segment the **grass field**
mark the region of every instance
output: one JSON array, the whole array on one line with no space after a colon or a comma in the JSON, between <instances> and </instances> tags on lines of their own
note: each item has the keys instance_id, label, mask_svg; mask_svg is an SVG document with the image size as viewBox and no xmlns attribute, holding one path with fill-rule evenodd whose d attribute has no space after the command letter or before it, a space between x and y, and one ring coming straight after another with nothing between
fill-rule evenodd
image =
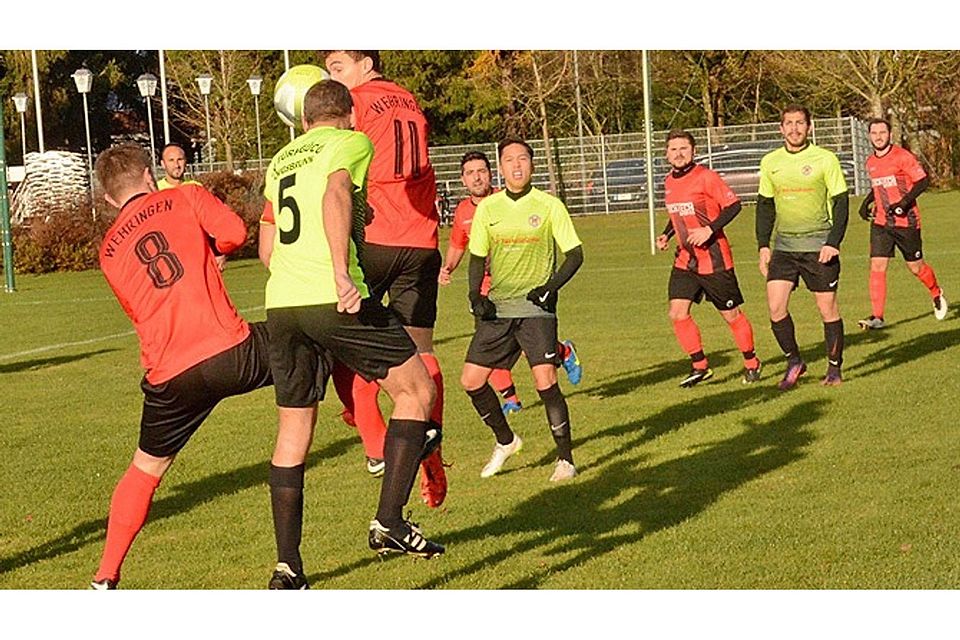
<instances>
[{"instance_id":1,"label":"grass field","mask_svg":"<svg viewBox=\"0 0 960 640\"><path fill-rule=\"evenodd\" d=\"M891 264L886 331L861 333L855 321L869 314L867 224L853 216L843 247L840 303L846 327L845 383L834 389L816 384L825 370L822 327L808 291L796 291L790 306L810 372L795 390L781 394L775 386L785 366L768 325L762 279L756 268L751 207L730 228L740 280L765 368L761 384L742 386L740 356L724 323L711 306L694 308L716 378L688 391L676 386L689 367L666 318L666 284L672 254L650 255L645 214L576 219L585 247L585 266L560 296L561 335L575 340L586 371L579 387L560 381L569 400L579 478L556 487L548 482L555 450L525 364L515 370L524 410L510 421L525 440L525 450L491 480L478 477L494 443L457 382L473 324L467 311L465 269L441 293L437 348L446 378L445 458L451 463L447 503L431 511L412 497L413 519L448 549L445 556L428 562L399 557L380 562L366 547L366 525L374 513L379 486L365 471L357 434L338 420L335 396L323 405L307 472L303 556L313 589L955 589L960 583L960 454L956 432L960 403L957 362L960 321L954 308L943 323L934 320L928 294L897 259ZM0 589L84 588L98 565L110 495L136 445L141 398L137 340L99 271L20 278L17 293L0 296L0 453ZM276 426L271 389L223 402L186 448L158 490L149 521L124 564L124 589L263 589L276 560L266 474ZM923 195L925 253L950 298L960 304L960 235L955 224L960 192ZM231 262L225 276L232 296L247 319L261 320L265 271L254 261Z\"/></svg>"}]
</instances>

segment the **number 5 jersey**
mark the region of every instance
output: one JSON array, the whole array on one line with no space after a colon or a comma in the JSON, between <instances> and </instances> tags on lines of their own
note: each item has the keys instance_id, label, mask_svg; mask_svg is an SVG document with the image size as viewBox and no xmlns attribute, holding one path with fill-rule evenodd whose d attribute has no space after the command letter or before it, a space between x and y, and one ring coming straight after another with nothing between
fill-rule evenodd
<instances>
[{"instance_id":1,"label":"number 5 jersey","mask_svg":"<svg viewBox=\"0 0 960 640\"><path fill-rule=\"evenodd\" d=\"M225 289L211 244L222 254L230 253L246 241L246 227L242 218L200 185L184 185L178 188L137 195L125 203L102 241L99 254L101 268L122 307L133 323L140 341L141 361L148 383L160 384L208 358L241 343L249 334L249 326L239 315Z\"/></svg>"}]
</instances>

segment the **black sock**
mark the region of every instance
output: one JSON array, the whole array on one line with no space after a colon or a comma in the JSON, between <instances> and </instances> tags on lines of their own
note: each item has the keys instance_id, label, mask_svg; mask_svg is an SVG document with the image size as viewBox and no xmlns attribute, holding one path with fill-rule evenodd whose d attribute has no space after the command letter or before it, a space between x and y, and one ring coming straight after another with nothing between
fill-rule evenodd
<instances>
[{"instance_id":1,"label":"black sock","mask_svg":"<svg viewBox=\"0 0 960 640\"><path fill-rule=\"evenodd\" d=\"M799 349L795 336L795 328L792 318L789 314L782 319L775 322L771 322L771 326L776 340L787 359L788 363L792 364L801 360Z\"/></svg>"},{"instance_id":2,"label":"black sock","mask_svg":"<svg viewBox=\"0 0 960 640\"><path fill-rule=\"evenodd\" d=\"M546 411L549 426L558 450L558 457L573 464L572 449L572 440L568 408L565 398L560 389L557 383L545 390L538 390L538 394L543 401Z\"/></svg>"},{"instance_id":3,"label":"black sock","mask_svg":"<svg viewBox=\"0 0 960 640\"><path fill-rule=\"evenodd\" d=\"M498 391L502 398L506 399L516 395L516 390L515 385L511 385L506 388Z\"/></svg>"},{"instance_id":4,"label":"black sock","mask_svg":"<svg viewBox=\"0 0 960 640\"><path fill-rule=\"evenodd\" d=\"M843 322L841 318L835 321L823 323L826 348L829 366L839 371L842 364L843 358L844 337L843 330Z\"/></svg>"},{"instance_id":5,"label":"black sock","mask_svg":"<svg viewBox=\"0 0 960 640\"><path fill-rule=\"evenodd\" d=\"M408 500L419 466L428 427L428 421L390 419L384 443L384 454L385 466L376 518L384 527L391 529L403 524L402 511Z\"/></svg>"},{"instance_id":6,"label":"black sock","mask_svg":"<svg viewBox=\"0 0 960 640\"><path fill-rule=\"evenodd\" d=\"M489 384L485 383L482 387L467 392L477 412L483 421L494 433L498 444L505 445L509 444L513 441L514 435L502 411L496 394Z\"/></svg>"},{"instance_id":7,"label":"black sock","mask_svg":"<svg viewBox=\"0 0 960 640\"><path fill-rule=\"evenodd\" d=\"M690 355L694 370L695 369L704 369L708 368L705 363L703 366L698 366L698 364L703 363L707 360L704 352L701 350Z\"/></svg>"},{"instance_id":8,"label":"black sock","mask_svg":"<svg viewBox=\"0 0 960 640\"><path fill-rule=\"evenodd\" d=\"M278 561L287 563L293 571L299 574L303 573L302 560L299 549L302 533L303 509L303 492L305 465L301 464L294 467L278 467L270 464L269 483Z\"/></svg>"}]
</instances>

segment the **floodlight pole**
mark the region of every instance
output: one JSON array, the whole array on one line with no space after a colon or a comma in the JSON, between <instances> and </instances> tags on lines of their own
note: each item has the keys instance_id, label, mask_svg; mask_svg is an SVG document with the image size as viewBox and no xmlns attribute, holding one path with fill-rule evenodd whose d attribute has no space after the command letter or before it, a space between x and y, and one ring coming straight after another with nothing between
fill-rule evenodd
<instances>
[{"instance_id":1,"label":"floodlight pole","mask_svg":"<svg viewBox=\"0 0 960 640\"><path fill-rule=\"evenodd\" d=\"M35 108L37 123L38 145L39 151L42 155L45 151L43 128L42 111L40 95L38 66L36 50L31 50L32 69L34 89Z\"/></svg>"},{"instance_id":2,"label":"floodlight pole","mask_svg":"<svg viewBox=\"0 0 960 640\"><path fill-rule=\"evenodd\" d=\"M211 173L213 170L213 150L211 138L209 106L209 96L213 79L212 75L208 73L204 73L196 78L201 94L203 95L204 101L206 124L207 145L209 156L208 164Z\"/></svg>"},{"instance_id":3,"label":"floodlight pole","mask_svg":"<svg viewBox=\"0 0 960 640\"><path fill-rule=\"evenodd\" d=\"M258 168L262 171L262 154L261 129L259 107L259 96L261 92L262 84L262 77L255 75L247 79L247 83L254 98L256 123L257 142L258 152Z\"/></svg>"},{"instance_id":4,"label":"floodlight pole","mask_svg":"<svg viewBox=\"0 0 960 640\"><path fill-rule=\"evenodd\" d=\"M27 108L28 98L26 94L21 92L14 95L13 98L16 110L20 117L20 126L22 146L22 163L25 167L25 158L27 151L25 132L25 113Z\"/></svg>"},{"instance_id":5,"label":"floodlight pole","mask_svg":"<svg viewBox=\"0 0 960 640\"><path fill-rule=\"evenodd\" d=\"M5 291L11 293L15 291L13 254L7 182L7 169L5 151L4 129L0 125L0 233L2 233L3 259L5 278ZM3 110L2 101L0 101L0 123L3 123Z\"/></svg>"},{"instance_id":6,"label":"floodlight pole","mask_svg":"<svg viewBox=\"0 0 960 640\"><path fill-rule=\"evenodd\" d=\"M152 168L156 173L156 160L154 134L152 116L151 98L155 95L157 87L157 78L151 73L145 73L138 77L136 81L140 94L146 101L150 140L151 158Z\"/></svg>"},{"instance_id":7,"label":"floodlight pole","mask_svg":"<svg viewBox=\"0 0 960 640\"><path fill-rule=\"evenodd\" d=\"M656 255L655 205L655 198L653 178L654 168L652 154L652 130L650 100L651 89L648 62L649 55L647 50L642 50L642 59L645 141L646 145L646 174L650 240L651 255Z\"/></svg>"},{"instance_id":8,"label":"floodlight pole","mask_svg":"<svg viewBox=\"0 0 960 640\"><path fill-rule=\"evenodd\" d=\"M87 95L92 89L93 73L84 67L80 67L72 76L78 91L82 95L84 108L84 117L87 146L88 164L89 190L90 201L93 213L93 218L96 219L96 208L94 202L94 179L93 168L92 147L89 120L89 113Z\"/></svg>"}]
</instances>

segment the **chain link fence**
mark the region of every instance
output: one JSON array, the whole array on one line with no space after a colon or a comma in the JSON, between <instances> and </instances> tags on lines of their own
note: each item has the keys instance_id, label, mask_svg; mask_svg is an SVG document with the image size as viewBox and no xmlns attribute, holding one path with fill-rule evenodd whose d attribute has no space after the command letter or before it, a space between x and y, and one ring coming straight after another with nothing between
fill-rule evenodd
<instances>
[{"instance_id":1,"label":"chain link fence","mask_svg":"<svg viewBox=\"0 0 960 640\"><path fill-rule=\"evenodd\" d=\"M615 135L551 139L549 154L543 140L528 139L535 155L533 185L561 197L573 216L647 210L646 141L643 132ZM783 144L778 123L690 129L697 142L697 160L718 172L745 204L755 202L759 183L759 167L762 156ZM852 193L858 195L866 194L869 184L864 163L871 149L864 122L852 117L815 120L810 140L837 153ZM460 180L459 158L468 151L483 151L489 158L494 171L494 184L499 187L502 181L497 171L497 155L496 142L482 144L433 147L430 151L438 182L438 192L445 192L452 203L468 196ZM663 155L667 131L656 131L652 137L654 203L656 207L663 207L663 183L670 168Z\"/></svg>"}]
</instances>

